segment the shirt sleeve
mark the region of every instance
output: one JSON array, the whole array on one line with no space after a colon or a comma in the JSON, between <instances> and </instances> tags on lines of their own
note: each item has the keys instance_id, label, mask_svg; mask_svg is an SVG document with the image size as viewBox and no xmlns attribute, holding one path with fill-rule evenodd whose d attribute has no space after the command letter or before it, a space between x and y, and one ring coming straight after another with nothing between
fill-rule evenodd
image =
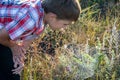
<instances>
[{"instance_id":1,"label":"shirt sleeve","mask_svg":"<svg viewBox=\"0 0 120 80\"><path fill-rule=\"evenodd\" d=\"M23 34L28 31L32 30L33 29L35 25L35 21L32 19L30 17L27 13L24 12L26 11L20 11L14 19L14 20L5 26L6 29L9 35L12 40L16 40L20 38L22 35Z\"/></svg>"}]
</instances>

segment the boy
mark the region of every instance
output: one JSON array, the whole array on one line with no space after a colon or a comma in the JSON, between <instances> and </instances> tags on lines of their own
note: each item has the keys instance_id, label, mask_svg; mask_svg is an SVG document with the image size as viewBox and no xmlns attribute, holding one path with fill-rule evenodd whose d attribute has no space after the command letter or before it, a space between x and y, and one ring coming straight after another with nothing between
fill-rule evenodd
<instances>
[{"instance_id":1,"label":"boy","mask_svg":"<svg viewBox=\"0 0 120 80\"><path fill-rule=\"evenodd\" d=\"M26 49L34 38L35 38L42 33L44 29L44 25L48 24L53 30L56 30L61 28L65 28L65 27L78 19L80 12L80 6L78 1L76 0L43 0L42 4L40 0L23 1L25 0L19 1L21 0L1 0L0 3L0 63L2 64L0 67L0 79L3 80L20 80L20 76L17 74L20 74L23 68L24 64L25 55Z\"/></svg>"}]
</instances>

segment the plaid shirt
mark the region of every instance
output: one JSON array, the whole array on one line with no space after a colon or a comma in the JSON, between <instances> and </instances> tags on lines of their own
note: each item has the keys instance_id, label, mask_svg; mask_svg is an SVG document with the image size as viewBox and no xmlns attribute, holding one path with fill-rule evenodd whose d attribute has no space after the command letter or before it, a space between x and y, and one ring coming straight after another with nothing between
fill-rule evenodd
<instances>
[{"instance_id":1,"label":"plaid shirt","mask_svg":"<svg viewBox=\"0 0 120 80\"><path fill-rule=\"evenodd\" d=\"M44 29L43 21L44 11L42 7L41 6L41 0L31 1L30 0L22 2L19 0L0 0L0 29L5 28L7 31L9 35L12 40L25 40L32 39L38 36Z\"/></svg>"}]
</instances>

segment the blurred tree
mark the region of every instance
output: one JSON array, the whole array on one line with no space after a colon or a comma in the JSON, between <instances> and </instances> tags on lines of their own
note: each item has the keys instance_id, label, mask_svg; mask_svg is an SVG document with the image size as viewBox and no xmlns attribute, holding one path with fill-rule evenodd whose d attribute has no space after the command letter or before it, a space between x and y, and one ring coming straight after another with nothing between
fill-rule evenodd
<instances>
[{"instance_id":1,"label":"blurred tree","mask_svg":"<svg viewBox=\"0 0 120 80\"><path fill-rule=\"evenodd\" d=\"M95 11L99 9L100 11L100 17L105 19L106 18L106 14L108 11L108 9L112 9L113 7L114 6L120 4L120 0L80 0L81 5L82 9L89 7L95 4L97 4L96 8L95 6L94 9Z\"/></svg>"},{"instance_id":2,"label":"blurred tree","mask_svg":"<svg viewBox=\"0 0 120 80\"><path fill-rule=\"evenodd\" d=\"M120 3L120 0L80 0L82 8L85 8L94 4L97 3L101 6L107 3L107 4L111 3L115 4Z\"/></svg>"}]
</instances>

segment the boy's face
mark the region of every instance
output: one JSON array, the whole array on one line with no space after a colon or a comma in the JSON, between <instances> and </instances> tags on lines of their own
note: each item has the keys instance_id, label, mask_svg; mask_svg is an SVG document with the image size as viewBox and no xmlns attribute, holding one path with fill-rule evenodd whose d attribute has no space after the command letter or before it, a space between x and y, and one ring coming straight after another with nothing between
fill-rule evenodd
<instances>
[{"instance_id":1,"label":"boy's face","mask_svg":"<svg viewBox=\"0 0 120 80\"><path fill-rule=\"evenodd\" d=\"M50 29L57 30L58 29L65 28L73 22L71 21L65 20L55 19L57 20L50 21L49 26L52 28Z\"/></svg>"},{"instance_id":2,"label":"boy's face","mask_svg":"<svg viewBox=\"0 0 120 80\"><path fill-rule=\"evenodd\" d=\"M47 15L47 22L51 28L51 29L55 30L63 28L65 28L73 22L68 20L57 19L56 15L54 14L50 14L52 13L48 14Z\"/></svg>"}]
</instances>

